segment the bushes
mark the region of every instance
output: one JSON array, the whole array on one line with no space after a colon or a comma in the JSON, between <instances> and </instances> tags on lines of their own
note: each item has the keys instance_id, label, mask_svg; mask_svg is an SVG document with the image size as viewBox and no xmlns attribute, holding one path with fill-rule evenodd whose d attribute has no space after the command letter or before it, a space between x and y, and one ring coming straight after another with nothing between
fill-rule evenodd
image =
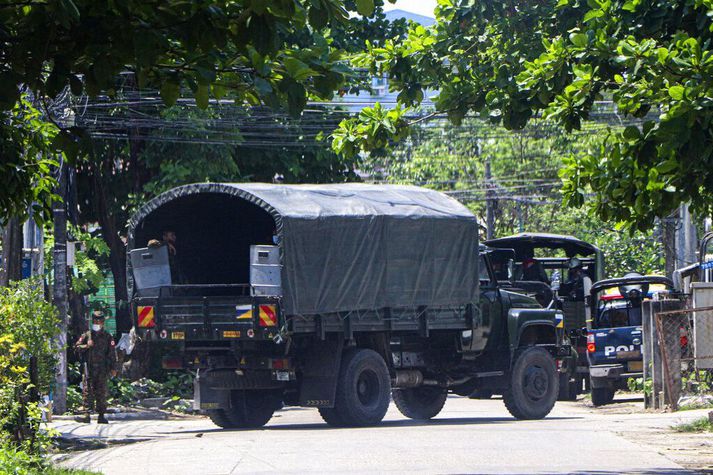
<instances>
[{"instance_id":1,"label":"bushes","mask_svg":"<svg viewBox=\"0 0 713 475\"><path fill-rule=\"evenodd\" d=\"M42 443L37 437L40 421L40 412L35 394L48 392L54 379L54 349L52 343L59 330L54 307L45 301L40 281L36 279L28 279L11 283L9 287L0 288L0 444L12 443L19 449L26 449L33 453L39 453ZM35 377L31 378L30 372L33 363L37 372Z\"/></svg>"},{"instance_id":2,"label":"bushes","mask_svg":"<svg viewBox=\"0 0 713 475\"><path fill-rule=\"evenodd\" d=\"M45 459L38 455L34 455L25 451L21 450L11 444L5 443L0 446L0 474L29 475L91 475L93 472L60 468L51 466Z\"/></svg>"}]
</instances>

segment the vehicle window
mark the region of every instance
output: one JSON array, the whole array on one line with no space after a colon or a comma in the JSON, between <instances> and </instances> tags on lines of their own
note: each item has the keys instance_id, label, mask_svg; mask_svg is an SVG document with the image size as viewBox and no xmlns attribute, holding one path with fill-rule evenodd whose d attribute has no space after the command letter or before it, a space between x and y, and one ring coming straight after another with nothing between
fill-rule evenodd
<instances>
[{"instance_id":1,"label":"vehicle window","mask_svg":"<svg viewBox=\"0 0 713 475\"><path fill-rule=\"evenodd\" d=\"M641 312L641 308L637 307L624 307L616 308L609 307L600 310L599 315L597 319L595 328L614 328L630 326L637 326L641 325L642 319Z\"/></svg>"},{"instance_id":2,"label":"vehicle window","mask_svg":"<svg viewBox=\"0 0 713 475\"><path fill-rule=\"evenodd\" d=\"M480 285L486 285L490 284L490 275L488 271L487 263L485 258L482 254L480 257L479 274Z\"/></svg>"}]
</instances>

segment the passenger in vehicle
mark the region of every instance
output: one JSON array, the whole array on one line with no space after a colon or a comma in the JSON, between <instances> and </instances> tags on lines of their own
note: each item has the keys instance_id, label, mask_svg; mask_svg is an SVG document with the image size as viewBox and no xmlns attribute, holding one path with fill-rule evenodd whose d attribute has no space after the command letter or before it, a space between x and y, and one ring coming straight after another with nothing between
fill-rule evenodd
<instances>
[{"instance_id":1,"label":"passenger in vehicle","mask_svg":"<svg viewBox=\"0 0 713 475\"><path fill-rule=\"evenodd\" d=\"M550 285L550 281L541 263L534 258L534 251L529 250L525 252L521 266L521 278L516 280L531 281L538 281Z\"/></svg>"},{"instance_id":2,"label":"passenger in vehicle","mask_svg":"<svg viewBox=\"0 0 713 475\"><path fill-rule=\"evenodd\" d=\"M572 257L568 264L569 271L568 274L568 281L562 285L561 290L562 295L568 295L574 301L584 301L585 297L590 293L592 285L592 281L591 279L584 270L582 261L576 257Z\"/></svg>"},{"instance_id":3,"label":"passenger in vehicle","mask_svg":"<svg viewBox=\"0 0 713 475\"><path fill-rule=\"evenodd\" d=\"M175 231L168 229L163 231L161 240L155 239L150 240L147 245L148 248L159 248L163 246L167 246L169 261L169 265L171 272L171 280L174 285L179 285L187 283L186 279L181 267L176 246L177 237Z\"/></svg>"}]
</instances>

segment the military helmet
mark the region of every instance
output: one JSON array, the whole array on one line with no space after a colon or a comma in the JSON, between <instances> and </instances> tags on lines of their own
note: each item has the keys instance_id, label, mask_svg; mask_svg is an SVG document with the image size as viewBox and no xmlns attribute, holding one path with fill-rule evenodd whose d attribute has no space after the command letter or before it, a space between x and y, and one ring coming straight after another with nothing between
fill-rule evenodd
<instances>
[{"instance_id":1,"label":"military helmet","mask_svg":"<svg viewBox=\"0 0 713 475\"><path fill-rule=\"evenodd\" d=\"M568 265L569 269L573 269L582 268L583 264L581 260L580 259L576 257L572 257L569 261Z\"/></svg>"}]
</instances>

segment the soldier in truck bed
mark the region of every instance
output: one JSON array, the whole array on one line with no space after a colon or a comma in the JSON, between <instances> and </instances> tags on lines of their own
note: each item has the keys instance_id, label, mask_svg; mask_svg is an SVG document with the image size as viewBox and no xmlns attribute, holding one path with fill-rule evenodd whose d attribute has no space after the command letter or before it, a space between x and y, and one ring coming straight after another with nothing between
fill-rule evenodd
<instances>
[{"instance_id":1,"label":"soldier in truck bed","mask_svg":"<svg viewBox=\"0 0 713 475\"><path fill-rule=\"evenodd\" d=\"M108 423L105 417L107 405L107 380L109 376L115 376L117 372L117 359L113 337L104 330L104 313L100 310L94 310L92 317L92 328L80 336L75 345L75 350L80 354L82 361L83 385L83 397L84 415L77 417L77 422L90 423L90 413L94 408L98 415L98 424L104 424Z\"/></svg>"},{"instance_id":2,"label":"soldier in truck bed","mask_svg":"<svg viewBox=\"0 0 713 475\"><path fill-rule=\"evenodd\" d=\"M169 263L172 283L175 285L185 284L186 280L180 264L180 260L178 256L176 245L177 238L174 230L166 230L162 232L162 240L154 239L150 240L147 245L148 248L159 248L162 246L166 246L168 251Z\"/></svg>"}]
</instances>

